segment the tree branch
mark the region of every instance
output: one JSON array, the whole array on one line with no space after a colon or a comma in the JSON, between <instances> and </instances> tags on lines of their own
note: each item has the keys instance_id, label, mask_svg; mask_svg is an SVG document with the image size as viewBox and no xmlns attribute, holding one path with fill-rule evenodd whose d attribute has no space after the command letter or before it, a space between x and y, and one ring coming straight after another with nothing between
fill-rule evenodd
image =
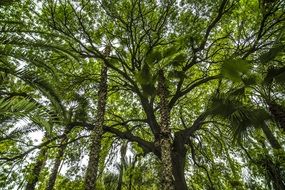
<instances>
[{"instance_id":1,"label":"tree branch","mask_svg":"<svg viewBox=\"0 0 285 190\"><path fill-rule=\"evenodd\" d=\"M144 140L143 139L132 134L131 132L125 131L124 132L112 127L106 126L104 126L103 129L105 132L109 132L116 135L117 136L123 139L129 140L130 142L134 142L138 143L138 144L143 150L145 154L152 152L157 155L160 155L160 151L155 148L154 143Z\"/></svg>"},{"instance_id":2,"label":"tree branch","mask_svg":"<svg viewBox=\"0 0 285 190\"><path fill-rule=\"evenodd\" d=\"M221 75L216 75L214 76L210 76L202 79L196 82L189 86L185 89L181 91L176 91L175 95L174 95L170 101L168 106L170 110L171 109L172 109L175 104L179 98L180 98L188 93L195 88L203 84L212 80L218 79L221 78Z\"/></svg>"}]
</instances>

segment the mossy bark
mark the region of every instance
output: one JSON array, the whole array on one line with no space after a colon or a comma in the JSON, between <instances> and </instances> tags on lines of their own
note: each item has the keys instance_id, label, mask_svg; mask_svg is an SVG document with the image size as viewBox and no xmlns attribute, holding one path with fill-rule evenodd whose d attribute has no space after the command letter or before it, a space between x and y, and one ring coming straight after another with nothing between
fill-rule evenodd
<instances>
[{"instance_id":1,"label":"mossy bark","mask_svg":"<svg viewBox=\"0 0 285 190\"><path fill-rule=\"evenodd\" d=\"M58 172L60 165L62 162L65 150L67 146L67 138L65 135L61 141L61 145L58 150L56 159L55 159L53 168L52 169L51 173L49 177L48 183L46 187L46 190L53 190L54 188L54 187L56 180Z\"/></svg>"},{"instance_id":2,"label":"mossy bark","mask_svg":"<svg viewBox=\"0 0 285 190\"><path fill-rule=\"evenodd\" d=\"M102 137L103 133L103 127L105 111L107 96L107 87L108 89L107 80L107 73L108 69L105 63L104 65L103 63L100 76L100 81L98 95L98 99L97 112L95 126L91 133L91 143L89 155L89 160L86 172L85 178L84 189L87 190L92 190L96 189L96 185L95 187L96 182L98 169L100 154ZM105 57L109 56L110 52L111 51L110 46L107 46L104 53Z\"/></svg>"},{"instance_id":3,"label":"mossy bark","mask_svg":"<svg viewBox=\"0 0 285 190\"><path fill-rule=\"evenodd\" d=\"M171 155L172 149L172 144L171 131L169 127L170 123L170 115L168 106L167 95L167 90L166 83L163 71L161 70L159 71L158 86L158 95L160 99L159 105L160 107L160 114L161 118L160 127L160 139L159 143L161 151L162 173L162 177L161 186L163 190L174 190L174 180L172 172L173 170L172 159Z\"/></svg>"}]
</instances>

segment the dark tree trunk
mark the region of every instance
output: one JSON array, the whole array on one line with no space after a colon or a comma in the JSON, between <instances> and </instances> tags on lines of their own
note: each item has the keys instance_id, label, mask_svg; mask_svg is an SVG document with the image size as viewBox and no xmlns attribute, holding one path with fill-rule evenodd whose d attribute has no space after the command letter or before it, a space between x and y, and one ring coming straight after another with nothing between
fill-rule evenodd
<instances>
[{"instance_id":1,"label":"dark tree trunk","mask_svg":"<svg viewBox=\"0 0 285 190\"><path fill-rule=\"evenodd\" d=\"M269 129L267 125L263 125L262 128L263 131L270 144L272 148L276 149L280 149L281 147L281 146L275 137L272 133L270 129Z\"/></svg>"},{"instance_id":2,"label":"dark tree trunk","mask_svg":"<svg viewBox=\"0 0 285 190\"><path fill-rule=\"evenodd\" d=\"M174 190L174 184L173 173L172 175L173 170L171 154L172 147L171 138L171 132L169 127L170 119L170 115L168 106L167 95L167 91L165 79L164 74L162 70L159 71L158 86L158 95L160 99L159 105L160 107L160 113L161 117L160 130L161 130L159 140L159 145L161 149L162 172L162 179L161 183L162 187L163 190Z\"/></svg>"},{"instance_id":3,"label":"dark tree trunk","mask_svg":"<svg viewBox=\"0 0 285 190\"><path fill-rule=\"evenodd\" d=\"M45 164L47 157L47 148L43 146L39 153L37 157L36 163L35 163L30 176L28 180L28 182L26 186L25 190L34 190L39 179L39 176L41 171Z\"/></svg>"},{"instance_id":4,"label":"dark tree trunk","mask_svg":"<svg viewBox=\"0 0 285 190\"><path fill-rule=\"evenodd\" d=\"M51 172L46 189L47 190L53 190L53 186L54 187L58 172L60 165L63 159L64 153L67 146L67 138L65 137L66 138L62 139L60 148L59 148L56 159L55 160L54 165Z\"/></svg>"},{"instance_id":5,"label":"dark tree trunk","mask_svg":"<svg viewBox=\"0 0 285 190\"><path fill-rule=\"evenodd\" d=\"M100 82L98 94L98 99L97 112L95 126L91 133L91 143L89 155L89 160L86 172L85 178L84 189L87 190L92 190L96 189L95 185L96 183L98 168L99 162L99 158L101 146L101 142L103 133L103 127L105 111L107 95L107 68L106 64L103 64L102 67L100 77ZM111 51L111 47L108 45L105 50L104 54L107 58Z\"/></svg>"},{"instance_id":6,"label":"dark tree trunk","mask_svg":"<svg viewBox=\"0 0 285 190\"><path fill-rule=\"evenodd\" d=\"M173 169L174 181L175 189L178 190L188 190L185 178L184 170L185 164L185 156L187 155L180 155L180 153L175 152L172 158L173 158Z\"/></svg>"},{"instance_id":7,"label":"dark tree trunk","mask_svg":"<svg viewBox=\"0 0 285 190\"><path fill-rule=\"evenodd\" d=\"M263 161L263 164L267 173L267 174L271 180L274 188L276 190L284 190L285 188L285 184L281 170L279 166L274 164L271 159L267 158L266 157Z\"/></svg>"},{"instance_id":8,"label":"dark tree trunk","mask_svg":"<svg viewBox=\"0 0 285 190\"><path fill-rule=\"evenodd\" d=\"M186 184L184 169L185 171L185 163L186 153L187 151L185 147L185 139L182 135L176 134L175 135L173 143L172 158L174 182L175 189L178 190L187 190L187 182Z\"/></svg>"},{"instance_id":9,"label":"dark tree trunk","mask_svg":"<svg viewBox=\"0 0 285 190\"><path fill-rule=\"evenodd\" d=\"M272 115L273 115L275 119L278 123L284 132L285 130L285 111L283 107L274 102L271 102L267 105L269 105L269 110Z\"/></svg>"}]
</instances>

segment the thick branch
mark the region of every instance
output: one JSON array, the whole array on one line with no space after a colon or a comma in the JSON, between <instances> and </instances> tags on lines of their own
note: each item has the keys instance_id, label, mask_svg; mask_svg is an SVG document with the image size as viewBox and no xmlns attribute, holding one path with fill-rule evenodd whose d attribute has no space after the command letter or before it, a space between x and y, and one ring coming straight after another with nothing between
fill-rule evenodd
<instances>
[{"instance_id":1,"label":"thick branch","mask_svg":"<svg viewBox=\"0 0 285 190\"><path fill-rule=\"evenodd\" d=\"M188 93L195 88L203 84L212 80L218 79L222 76L220 75L214 75L216 76L212 76L204 78L196 82L189 86L185 89L181 91L177 91L170 101L168 107L169 105L169 109L172 109L175 104L179 98L180 98Z\"/></svg>"},{"instance_id":2,"label":"thick branch","mask_svg":"<svg viewBox=\"0 0 285 190\"><path fill-rule=\"evenodd\" d=\"M152 152L157 155L160 155L159 150L156 150L153 143L142 139L141 138L134 135L131 132L125 131L124 132L112 127L104 126L103 128L105 132L109 132L116 135L117 136L123 139L125 139L131 142L136 142L143 150L145 154L151 152Z\"/></svg>"}]
</instances>

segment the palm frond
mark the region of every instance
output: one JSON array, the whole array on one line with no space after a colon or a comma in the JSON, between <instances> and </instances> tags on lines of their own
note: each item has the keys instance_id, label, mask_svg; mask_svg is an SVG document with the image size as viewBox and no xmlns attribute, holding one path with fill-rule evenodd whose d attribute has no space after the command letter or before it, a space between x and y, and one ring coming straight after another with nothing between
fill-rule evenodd
<instances>
[{"instance_id":1,"label":"palm frond","mask_svg":"<svg viewBox=\"0 0 285 190\"><path fill-rule=\"evenodd\" d=\"M19 98L15 97L15 98L6 99L2 98L0 98L0 117L2 122L10 122L17 123L17 121L31 120L29 121L31 121L42 129L46 130L50 130L51 128L51 124L46 120L49 116L49 114L47 113L45 108L40 106L35 102L27 98Z\"/></svg>"},{"instance_id":2,"label":"palm frond","mask_svg":"<svg viewBox=\"0 0 285 190\"><path fill-rule=\"evenodd\" d=\"M273 80L280 84L284 85L285 81L285 66L281 67L269 67L267 71L267 73L265 77L263 82L266 84L270 84L274 81Z\"/></svg>"},{"instance_id":3,"label":"palm frond","mask_svg":"<svg viewBox=\"0 0 285 190\"><path fill-rule=\"evenodd\" d=\"M49 99L56 111L58 113L62 116L60 117L66 118L66 112L65 108L62 104L60 96L58 94L52 85L43 78L34 72L25 67L21 69L17 70L12 66L6 65L0 65L0 71L2 71L5 73L7 73L19 78L29 85L43 93L43 95L47 97Z\"/></svg>"},{"instance_id":4,"label":"palm frond","mask_svg":"<svg viewBox=\"0 0 285 190\"><path fill-rule=\"evenodd\" d=\"M225 95L226 94L220 94L220 95L213 97L211 103L210 109L213 116L218 116L226 120L230 123L232 134L235 140L242 141L248 131L254 128L260 128L265 125L267 121L271 119L270 114L262 108L255 108L249 105L245 105L240 101L229 94Z\"/></svg>"},{"instance_id":5,"label":"palm frond","mask_svg":"<svg viewBox=\"0 0 285 190\"><path fill-rule=\"evenodd\" d=\"M0 142L2 141L15 139L19 139L21 136L26 135L29 133L32 133L40 130L38 127L38 126L28 123L30 124L24 124L20 126L16 126L16 127L11 125L7 125L7 126L1 133L3 134L0 134Z\"/></svg>"},{"instance_id":6,"label":"palm frond","mask_svg":"<svg viewBox=\"0 0 285 190\"><path fill-rule=\"evenodd\" d=\"M37 42L27 39L15 37L11 38L9 38L9 39L3 42L3 44L8 45L12 45L17 47L32 48L30 49L37 48L45 50L52 50L56 52L58 52L65 55L71 60L76 62L80 62L79 61L78 55L75 54L71 51L64 47L62 47L59 45L50 45L49 43L38 40Z\"/></svg>"},{"instance_id":7,"label":"palm frond","mask_svg":"<svg viewBox=\"0 0 285 190\"><path fill-rule=\"evenodd\" d=\"M53 69L44 62L36 55L31 51L26 49L14 48L12 48L12 46L5 45L7 46L1 47L0 45L0 52L1 56L11 57L12 58L22 61L27 62L32 65L34 65L39 68L42 68L54 75L55 73Z\"/></svg>"},{"instance_id":8,"label":"palm frond","mask_svg":"<svg viewBox=\"0 0 285 190\"><path fill-rule=\"evenodd\" d=\"M0 98L0 115L12 115L25 116L36 109L37 107L35 103L28 100L24 98L20 99L16 98L12 98L8 100L4 99L5 98Z\"/></svg>"}]
</instances>

